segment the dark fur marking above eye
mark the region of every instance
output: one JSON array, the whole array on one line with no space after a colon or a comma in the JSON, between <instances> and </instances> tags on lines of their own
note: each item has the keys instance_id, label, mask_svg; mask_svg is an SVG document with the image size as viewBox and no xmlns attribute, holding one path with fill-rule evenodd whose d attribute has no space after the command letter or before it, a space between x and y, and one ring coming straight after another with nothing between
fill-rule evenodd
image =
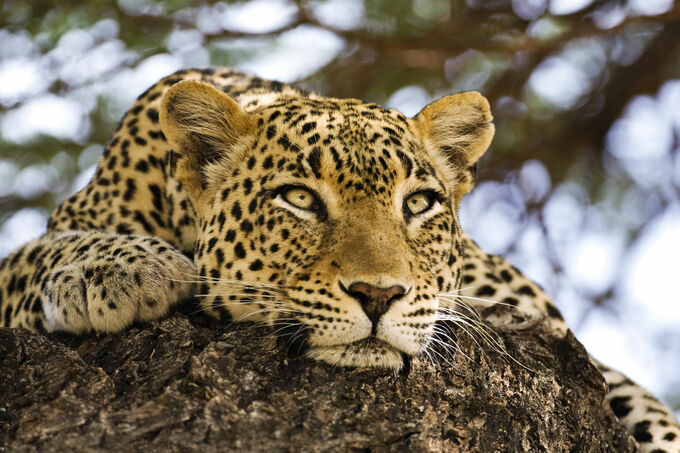
<instances>
[{"instance_id":1,"label":"dark fur marking above eye","mask_svg":"<svg viewBox=\"0 0 680 453\"><path fill-rule=\"evenodd\" d=\"M401 151L397 151L397 156L400 160L404 169L406 178L410 177L413 169L413 161Z\"/></svg>"},{"instance_id":2,"label":"dark fur marking above eye","mask_svg":"<svg viewBox=\"0 0 680 453\"><path fill-rule=\"evenodd\" d=\"M319 147L315 147L310 153L307 160L316 178L319 179L321 178L320 167L321 169L321 151Z\"/></svg>"}]
</instances>

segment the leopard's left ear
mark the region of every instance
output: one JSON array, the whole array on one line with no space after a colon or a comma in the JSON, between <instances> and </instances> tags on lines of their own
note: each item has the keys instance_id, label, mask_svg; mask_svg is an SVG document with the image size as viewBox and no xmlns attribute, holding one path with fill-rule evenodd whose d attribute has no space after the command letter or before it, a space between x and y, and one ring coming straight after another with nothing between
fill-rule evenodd
<instances>
[{"instance_id":1,"label":"leopard's left ear","mask_svg":"<svg viewBox=\"0 0 680 453\"><path fill-rule=\"evenodd\" d=\"M475 164L490 145L495 130L488 101L480 93L472 91L445 96L426 106L413 118L428 151L442 167L453 188L457 203L473 187L475 180Z\"/></svg>"},{"instance_id":2,"label":"leopard's left ear","mask_svg":"<svg viewBox=\"0 0 680 453\"><path fill-rule=\"evenodd\" d=\"M172 86L165 94L160 108L160 120L161 128L170 145L179 157L175 176L187 189L193 197L198 197L206 186L210 170L211 164L218 162L227 165L239 158L238 144L242 137L252 134L256 128L256 118L243 110L237 102L227 95L213 86L196 81L181 81Z\"/></svg>"}]
</instances>

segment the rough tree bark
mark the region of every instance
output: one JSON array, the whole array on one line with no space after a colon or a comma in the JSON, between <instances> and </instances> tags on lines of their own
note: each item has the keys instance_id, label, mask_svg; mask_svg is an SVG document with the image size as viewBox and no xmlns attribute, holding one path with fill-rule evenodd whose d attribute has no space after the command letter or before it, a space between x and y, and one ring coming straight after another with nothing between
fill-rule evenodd
<instances>
[{"instance_id":1,"label":"rough tree bark","mask_svg":"<svg viewBox=\"0 0 680 453\"><path fill-rule=\"evenodd\" d=\"M559 339L541 323L515 318L512 324L505 324L500 334L509 353L526 367L479 345L470 336L458 331L458 349L448 363L433 364L424 359L413 360L409 373L335 368L290 355L265 329L245 326L214 326L179 312L152 326L138 326L117 335L81 338L40 334L18 329L0 328L0 451L24 452L79 451L209 452L214 451L330 451L571 452L623 452L636 450L632 439L617 423L609 407L603 403L605 388L603 380L574 336Z\"/></svg>"}]
</instances>

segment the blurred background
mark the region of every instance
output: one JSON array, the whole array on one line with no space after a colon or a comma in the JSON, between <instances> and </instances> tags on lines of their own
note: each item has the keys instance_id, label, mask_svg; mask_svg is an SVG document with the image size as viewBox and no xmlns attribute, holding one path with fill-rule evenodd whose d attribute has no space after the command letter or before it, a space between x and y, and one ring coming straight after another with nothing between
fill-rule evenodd
<instances>
[{"instance_id":1,"label":"blurred background","mask_svg":"<svg viewBox=\"0 0 680 453\"><path fill-rule=\"evenodd\" d=\"M490 99L497 127L497 136L480 166L480 184L461 206L462 225L487 251L503 255L537 281L553 296L573 330L594 356L618 368L680 410L680 90L680 6L669 0L256 0L240 2L192 2L185 0L71 0L67 2L4 0L0 5L0 257L44 231L47 215L62 199L87 183L102 150L121 116L139 94L161 77L183 67L231 66L338 97L355 97L391 106L411 115L436 98L455 91L479 90Z\"/></svg>"}]
</instances>

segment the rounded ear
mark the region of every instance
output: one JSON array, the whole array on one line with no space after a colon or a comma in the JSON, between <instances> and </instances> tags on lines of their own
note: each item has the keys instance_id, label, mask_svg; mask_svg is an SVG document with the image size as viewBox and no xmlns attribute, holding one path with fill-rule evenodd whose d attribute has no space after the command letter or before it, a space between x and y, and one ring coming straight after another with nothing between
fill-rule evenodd
<instances>
[{"instance_id":1,"label":"rounded ear","mask_svg":"<svg viewBox=\"0 0 680 453\"><path fill-rule=\"evenodd\" d=\"M164 95L160 111L160 122L162 131L178 158L176 177L193 196L198 196L202 190L206 188L206 166L219 161L227 164L236 159L234 146L242 136L252 133L257 125L254 117L246 112L230 97L213 86L196 81L182 81L173 85Z\"/></svg>"},{"instance_id":2,"label":"rounded ear","mask_svg":"<svg viewBox=\"0 0 680 453\"><path fill-rule=\"evenodd\" d=\"M414 118L417 127L429 152L440 165L452 185L458 203L464 194L471 190L476 178L476 163L490 145L495 130L488 101L480 93L472 91L459 93L443 97L424 107Z\"/></svg>"}]
</instances>

